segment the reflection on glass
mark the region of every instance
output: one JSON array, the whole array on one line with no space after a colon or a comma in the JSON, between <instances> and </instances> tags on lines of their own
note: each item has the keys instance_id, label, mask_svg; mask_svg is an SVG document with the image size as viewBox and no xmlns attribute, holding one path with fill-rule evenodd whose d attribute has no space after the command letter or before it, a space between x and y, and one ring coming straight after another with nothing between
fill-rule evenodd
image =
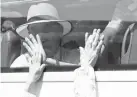
<instances>
[{"instance_id":1,"label":"reflection on glass","mask_svg":"<svg viewBox=\"0 0 137 97\"><path fill-rule=\"evenodd\" d=\"M106 3L106 4L99 0L95 2L91 1L85 1L89 3L83 3L83 2L79 5L75 5L71 6L72 2L67 1L62 3L52 1L52 2L48 1L48 3L50 3L54 5L57 9L59 13L60 19L69 20L70 24L71 22L72 28L68 35L63 35L63 30L62 26L58 23L54 22L48 23L43 23L32 24L27 27L27 32L32 34L34 35L39 34L41 38L43 46L44 49L48 57L59 60L60 61L66 62L68 63L79 64L79 46L84 46L84 36L85 32L93 33L92 32L94 28L100 28L102 33L105 35L105 39L104 43L106 47L104 51L100 57L96 66L99 68L101 66L106 66L111 64L113 66L118 64L123 65L121 64L126 64L128 65L137 63L137 56L136 37L137 25L135 21L137 20L137 6L135 2L134 4L134 0L122 0L114 4L114 0L113 3ZM2 13L4 13L2 17L1 30L2 36L3 34L2 43L2 50L1 55L3 62L2 61L3 66L10 66L11 63L21 54L26 52L25 48L23 48L22 43L22 39L18 39L21 38L13 31L20 25L26 23L27 19L27 12L30 6L30 5L37 4L37 3L24 3L19 5L21 6L27 6L23 10L17 5L2 6ZM102 15L103 10L104 4L106 9L114 9L109 11L103 11L106 16L105 18L103 14ZM19 17L15 16L14 18L15 11L20 13ZM10 27L15 29L14 30L8 29L10 24L12 24L13 22L13 26ZM91 9L91 13L87 10L87 9ZM109 6L109 4L113 4L113 6ZM12 15L9 14L11 14L11 10L13 11ZM115 21L120 20L119 23ZM7 23L6 21L11 21ZM113 7L116 5L116 8ZM87 7L84 6L87 5Z\"/></svg>"}]
</instances>

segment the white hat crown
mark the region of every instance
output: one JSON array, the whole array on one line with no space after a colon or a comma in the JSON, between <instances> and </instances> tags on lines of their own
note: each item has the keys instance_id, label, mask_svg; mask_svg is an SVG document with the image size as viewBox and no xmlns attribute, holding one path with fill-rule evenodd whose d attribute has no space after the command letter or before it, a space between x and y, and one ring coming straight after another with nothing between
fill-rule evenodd
<instances>
[{"instance_id":1,"label":"white hat crown","mask_svg":"<svg viewBox=\"0 0 137 97\"><path fill-rule=\"evenodd\" d=\"M31 18L36 16L40 16L41 15L54 17L59 20L59 16L56 8L52 5L48 3L40 3L36 5L33 5L29 8L27 17L27 21Z\"/></svg>"},{"instance_id":2,"label":"white hat crown","mask_svg":"<svg viewBox=\"0 0 137 97\"><path fill-rule=\"evenodd\" d=\"M63 35L67 35L71 30L71 23L68 21L64 20L60 20L59 17L57 9L52 5L48 3L40 3L36 5L31 5L28 11L27 20L28 22L24 24L21 25L17 28L16 29L17 34L22 38L24 38L28 36L29 35L28 32L28 28L27 30L28 25L36 23L49 22L55 22L53 21L57 22L62 25L63 29ZM42 17L43 19L44 20L30 21L29 20L34 17Z\"/></svg>"}]
</instances>

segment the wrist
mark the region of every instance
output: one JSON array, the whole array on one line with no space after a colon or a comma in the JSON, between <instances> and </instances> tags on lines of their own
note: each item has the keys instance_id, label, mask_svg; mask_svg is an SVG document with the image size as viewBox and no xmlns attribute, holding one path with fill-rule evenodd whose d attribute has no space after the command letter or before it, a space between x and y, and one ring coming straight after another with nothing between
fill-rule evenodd
<instances>
[{"instance_id":1,"label":"wrist","mask_svg":"<svg viewBox=\"0 0 137 97\"><path fill-rule=\"evenodd\" d=\"M30 81L26 82L25 91L29 92L35 87L36 83L34 82L28 82Z\"/></svg>"},{"instance_id":2,"label":"wrist","mask_svg":"<svg viewBox=\"0 0 137 97\"><path fill-rule=\"evenodd\" d=\"M89 65L87 66L82 66L78 69L77 70L77 75L76 73L77 78L79 76L84 76L90 79L91 80L95 80L95 72L93 67Z\"/></svg>"}]
</instances>

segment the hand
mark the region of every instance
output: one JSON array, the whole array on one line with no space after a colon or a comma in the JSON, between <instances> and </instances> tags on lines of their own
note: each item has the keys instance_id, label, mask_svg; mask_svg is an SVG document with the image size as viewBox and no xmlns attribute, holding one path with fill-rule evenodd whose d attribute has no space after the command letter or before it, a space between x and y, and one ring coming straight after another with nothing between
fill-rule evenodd
<instances>
[{"instance_id":1,"label":"hand","mask_svg":"<svg viewBox=\"0 0 137 97\"><path fill-rule=\"evenodd\" d=\"M85 47L84 48L82 47L78 48L80 49L80 62L81 66L88 66L89 65L94 66L95 65L98 58L98 56L101 50L103 43L104 36L102 35L100 35L100 29L94 29L92 36L91 34L90 36L87 32L85 35Z\"/></svg>"},{"instance_id":2,"label":"hand","mask_svg":"<svg viewBox=\"0 0 137 97\"><path fill-rule=\"evenodd\" d=\"M37 52L37 49L35 49L39 47L41 49L41 55L42 55L42 63L45 61L46 61L46 54L45 52L42 45L41 40L38 34L36 35L36 39L34 37L31 33L29 36L30 39L28 39L27 37L25 38L26 43L25 42L23 42L24 47L26 48L30 56L32 56L34 52ZM37 40L36 40L37 39Z\"/></svg>"},{"instance_id":3,"label":"hand","mask_svg":"<svg viewBox=\"0 0 137 97\"><path fill-rule=\"evenodd\" d=\"M26 83L25 91L35 95L38 94L36 92L38 88L38 83L41 76L46 65L44 64L41 65L41 56L42 58L41 53L41 49L42 48L39 47L35 48L37 52L32 51L34 52L32 52L32 57L30 58L31 57L27 54L26 53L26 57L29 57L29 64L28 62L29 66L29 74L28 79Z\"/></svg>"},{"instance_id":4,"label":"hand","mask_svg":"<svg viewBox=\"0 0 137 97\"><path fill-rule=\"evenodd\" d=\"M41 65L41 50L39 46L38 48L34 48L37 49L37 52L33 52L33 54L30 60L29 61L29 74L28 83L32 83L37 82L40 78L46 65L44 64ZM31 56L27 56L25 57L29 57Z\"/></svg>"}]
</instances>

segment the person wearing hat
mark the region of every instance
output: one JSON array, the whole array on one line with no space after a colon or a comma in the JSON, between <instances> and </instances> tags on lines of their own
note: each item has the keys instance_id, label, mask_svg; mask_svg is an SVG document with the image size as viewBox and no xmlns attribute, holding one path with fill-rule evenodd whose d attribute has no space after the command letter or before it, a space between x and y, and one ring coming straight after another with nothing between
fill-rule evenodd
<instances>
[{"instance_id":1,"label":"person wearing hat","mask_svg":"<svg viewBox=\"0 0 137 97\"><path fill-rule=\"evenodd\" d=\"M66 52L67 50L60 48L61 42L61 37L62 37L68 34L71 30L71 23L67 21L63 20L60 20L59 17L57 10L53 5L46 3L38 3L40 4L33 5L29 8L27 18L27 23L24 24L20 26L16 29L17 34L23 39L28 42L29 35L31 39L38 34L42 42L43 48L43 61L45 61L45 56L47 56L48 57L46 61L47 63L57 65L75 65L70 63L69 62L74 61L76 62L73 62L78 64L79 60L79 52L80 51L76 50L76 53L71 52L71 54L69 53L70 56L66 58L65 58L64 62L59 62L60 59L61 61L61 54L65 54L64 55L67 53L63 53L61 52ZM25 54L20 55L11 65L11 67L22 67L26 66L26 61L27 63L26 57L25 59L24 55L27 55L26 52L22 51L22 53L25 53ZM23 43L25 48L28 50L28 48L26 45L26 43ZM26 60L21 63L20 64L20 60L22 60L22 57L24 60ZM64 63L67 61L68 63ZM30 52L32 51L30 50L29 50ZM43 10L44 9L46 10ZM70 61L69 60L70 58Z\"/></svg>"},{"instance_id":2,"label":"person wearing hat","mask_svg":"<svg viewBox=\"0 0 137 97\"><path fill-rule=\"evenodd\" d=\"M81 65L79 64L80 60L80 53L78 49L76 49L69 51L67 49L61 48L61 44L60 42L61 38L70 33L71 29L71 23L67 21L63 20L60 20L59 17L57 10L53 5L46 3L39 3L39 4L31 6L28 11L27 20L28 22L20 26L16 29L17 34L23 39L27 42L23 42L24 47L26 48L29 53L23 52L22 52L23 54L18 57L11 65L11 67L28 67L27 63L28 59L26 59L26 56L31 55L32 55L31 51L36 49L35 48L31 43L30 45L29 37L33 44L36 40L34 36L40 37L40 39L42 43L42 50L43 62L47 64L56 65ZM99 32L101 31L96 29L95 32ZM24 59L24 60L22 63L21 60ZM28 45L29 43L29 47ZM46 10L43 10L44 9Z\"/></svg>"}]
</instances>

